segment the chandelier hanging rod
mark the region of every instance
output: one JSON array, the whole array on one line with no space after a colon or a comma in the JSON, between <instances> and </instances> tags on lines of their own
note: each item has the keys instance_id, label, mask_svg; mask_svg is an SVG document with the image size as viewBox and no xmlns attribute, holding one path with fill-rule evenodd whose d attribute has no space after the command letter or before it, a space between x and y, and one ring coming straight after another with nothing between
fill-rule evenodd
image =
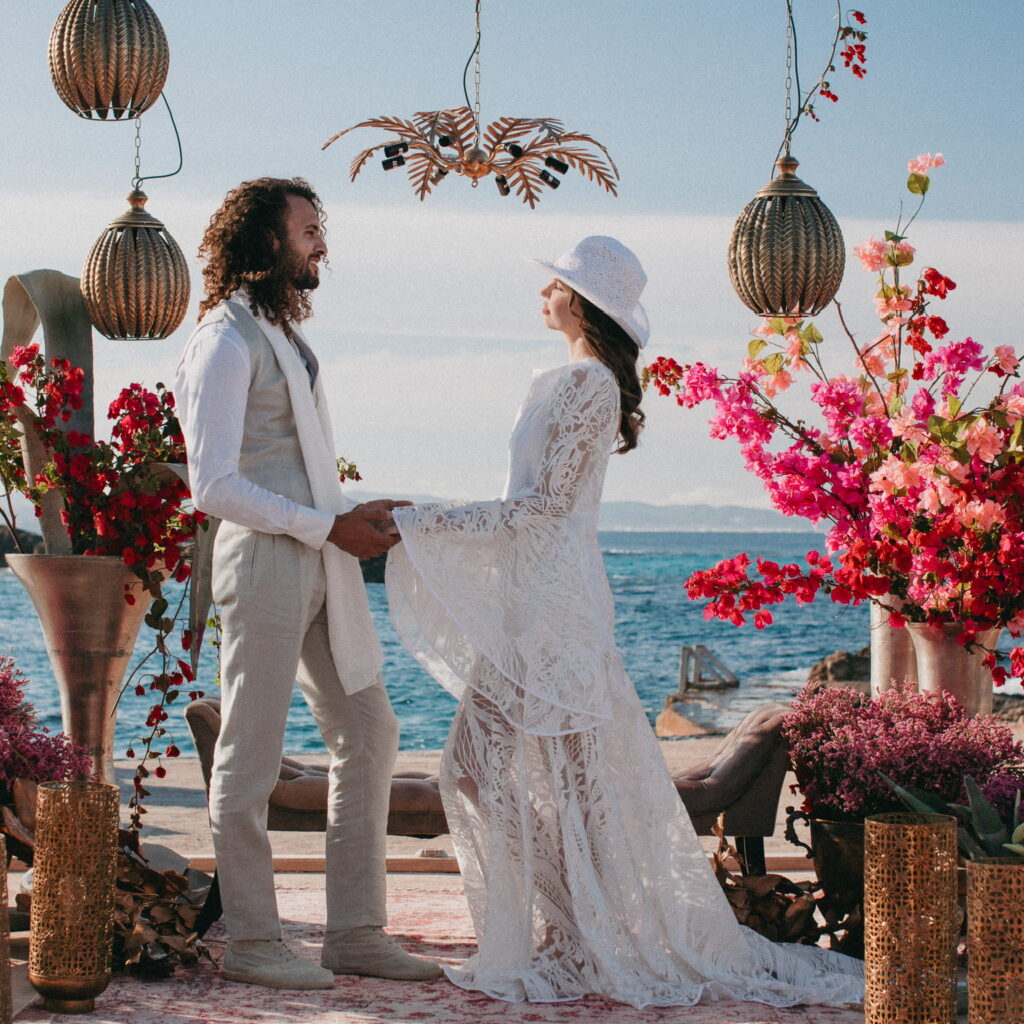
<instances>
[{"instance_id":1,"label":"chandelier hanging rod","mask_svg":"<svg viewBox=\"0 0 1024 1024\"><path fill-rule=\"evenodd\" d=\"M479 130L480 82L480 60L481 38L480 13L480 0L475 0L475 25L476 33L474 46L467 59L462 76L464 95L467 107L474 111L475 118ZM467 76L470 65L473 61L476 56L476 65L474 82L475 88L475 104L471 104L468 93Z\"/></svg>"}]
</instances>

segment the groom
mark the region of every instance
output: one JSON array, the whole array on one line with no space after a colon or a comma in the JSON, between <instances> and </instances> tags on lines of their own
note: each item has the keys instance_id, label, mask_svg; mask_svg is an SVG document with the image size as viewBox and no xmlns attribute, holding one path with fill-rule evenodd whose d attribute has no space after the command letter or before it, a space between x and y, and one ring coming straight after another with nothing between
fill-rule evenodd
<instances>
[{"instance_id":1,"label":"groom","mask_svg":"<svg viewBox=\"0 0 1024 1024\"><path fill-rule=\"evenodd\" d=\"M352 507L341 495L325 395L316 357L298 327L311 313L310 293L319 285L319 265L327 257L321 201L305 180L261 178L232 189L211 220L198 253L205 258L202 319L184 348L175 389L186 442L193 500L197 508L222 520L213 551L213 596L221 616L222 723L210 787L210 818L229 941L222 968L226 978L283 989L329 988L337 973L424 980L441 976L437 964L408 955L385 933L386 825L398 727L380 676L381 657L357 558L378 556L398 541L389 511L402 502L378 501ZM282 942L266 819L268 798L278 778L287 716L296 678L331 753L326 859L327 923L320 966L294 953Z\"/></svg>"}]
</instances>

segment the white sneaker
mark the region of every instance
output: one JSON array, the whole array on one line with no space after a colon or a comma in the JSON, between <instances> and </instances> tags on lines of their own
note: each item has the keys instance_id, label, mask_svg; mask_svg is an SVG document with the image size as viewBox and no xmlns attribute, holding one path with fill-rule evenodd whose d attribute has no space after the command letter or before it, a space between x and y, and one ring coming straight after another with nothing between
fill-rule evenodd
<instances>
[{"instance_id":1,"label":"white sneaker","mask_svg":"<svg viewBox=\"0 0 1024 1024\"><path fill-rule=\"evenodd\" d=\"M443 973L439 965L432 961L409 954L378 926L364 926L342 931L334 931L326 933L321 961L322 965L335 974L351 974L395 980L408 980L425 981L440 978Z\"/></svg>"},{"instance_id":2,"label":"white sneaker","mask_svg":"<svg viewBox=\"0 0 1024 1024\"><path fill-rule=\"evenodd\" d=\"M307 990L332 988L334 981L334 974L311 961L296 954L282 940L243 940L229 941L222 966L222 976L230 980L280 989Z\"/></svg>"}]
</instances>

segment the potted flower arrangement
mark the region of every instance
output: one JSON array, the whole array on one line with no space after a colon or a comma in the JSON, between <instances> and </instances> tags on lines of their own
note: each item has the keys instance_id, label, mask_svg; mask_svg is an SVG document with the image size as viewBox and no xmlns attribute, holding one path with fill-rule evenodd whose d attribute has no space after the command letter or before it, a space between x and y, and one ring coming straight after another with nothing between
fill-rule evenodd
<instances>
[{"instance_id":1,"label":"potted flower arrangement","mask_svg":"<svg viewBox=\"0 0 1024 1024\"><path fill-rule=\"evenodd\" d=\"M177 754L177 747L164 741L166 706L194 676L189 661L171 656L167 639L175 627L162 586L167 578L185 582L191 572L187 552L202 516L188 508L184 445L174 410L173 395L160 383L153 392L135 383L124 389L108 409L112 439L105 441L67 426L82 403L84 373L63 356L46 360L35 345L15 346L5 362L0 360L0 479L6 500L0 507L0 518L17 541L11 494L18 491L36 507L47 555L8 555L7 563L27 587L40 618L62 695L62 712L68 733L88 748L98 773L112 783L113 710L142 619L157 632L155 649L162 666L147 682L136 683L136 693L155 695L131 799L133 825L138 826L144 779L153 771L163 772L159 759ZM83 669L82 651L93 651L103 662ZM148 606L137 599L145 592L151 597ZM191 641L186 631L182 643L187 651ZM98 688L95 678L109 681ZM106 723L99 734L95 722Z\"/></svg>"},{"instance_id":2,"label":"potted flower arrangement","mask_svg":"<svg viewBox=\"0 0 1024 1024\"><path fill-rule=\"evenodd\" d=\"M86 751L72 743L64 733L53 734L38 722L33 707L25 701L24 694L28 681L9 655L0 654L0 830L6 841L8 860L13 854L30 863L30 846L26 845L26 828L31 828L35 786L41 782L84 779L91 771L91 761Z\"/></svg>"},{"instance_id":3,"label":"potted flower arrangement","mask_svg":"<svg viewBox=\"0 0 1024 1024\"><path fill-rule=\"evenodd\" d=\"M902 800L891 784L935 794L929 813L952 802L965 802L973 784L1003 819L1009 822L1024 790L1024 744L1015 741L1011 730L990 716L973 717L946 692L917 693L910 684L898 683L873 699L850 687L821 688L809 683L797 697L782 726L803 801L801 810L790 809L786 836L813 856L823 895L818 905L832 934L845 930L842 949L854 953L860 940L860 907L863 897L863 821L867 816L903 810ZM794 825L802 819L811 825L811 846L799 840Z\"/></svg>"},{"instance_id":4,"label":"potted flower arrangement","mask_svg":"<svg viewBox=\"0 0 1024 1024\"><path fill-rule=\"evenodd\" d=\"M822 355L827 346L815 323L794 317L766 318L749 343L742 370L731 376L701 362L684 366L663 357L645 369L645 383L687 407L712 405L711 436L737 440L749 469L761 479L773 506L784 514L827 525L826 554L810 551L804 564L781 565L741 554L691 576L686 585L691 598L708 600L705 615L743 624L750 613L758 630L772 623L770 605L792 598L806 604L822 594L843 605L871 601L883 607L893 628L915 624L931 638L951 633L954 646L984 649L984 663L997 684L1024 673L1024 649L1016 648L1006 657L996 654L993 630L1004 628L1016 638L1024 625L1024 473L1024 388L1018 355L1007 345L988 353L971 337L953 341L948 324L933 308L957 285L931 265L911 274L917 255L906 234L911 220L854 249L864 267L878 278L874 304L880 323L879 334L863 343L848 328L839 302L835 306L853 358L850 372L828 372ZM781 396L804 377L821 420L815 424L784 410ZM923 201L930 187L929 171L945 162L941 156L923 155L910 161L907 188ZM983 693L975 711L987 711Z\"/></svg>"}]
</instances>

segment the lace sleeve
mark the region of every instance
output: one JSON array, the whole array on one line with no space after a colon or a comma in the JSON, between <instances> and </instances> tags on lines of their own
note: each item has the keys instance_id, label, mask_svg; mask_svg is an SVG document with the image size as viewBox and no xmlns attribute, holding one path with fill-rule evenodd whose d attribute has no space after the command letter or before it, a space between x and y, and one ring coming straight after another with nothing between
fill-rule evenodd
<instances>
[{"instance_id":1,"label":"lace sleeve","mask_svg":"<svg viewBox=\"0 0 1024 1024\"><path fill-rule=\"evenodd\" d=\"M394 510L404 543L388 552L387 580L392 619L403 642L431 674L457 697L469 686L486 696L517 726L535 734L554 735L586 729L608 718L606 679L618 656L614 649L611 598L599 550L593 537L603 479L618 422L618 390L610 373L598 363L571 365L525 406L512 440L510 482L506 499L457 505L425 505Z\"/></svg>"},{"instance_id":2,"label":"lace sleeve","mask_svg":"<svg viewBox=\"0 0 1024 1024\"><path fill-rule=\"evenodd\" d=\"M596 480L599 489L602 482L603 469L613 440L618 418L618 390L610 374L591 365L581 365L568 373L556 391L547 414L547 433L542 456L530 483L504 499L480 502L431 504L396 510L396 520L406 533L407 526L423 537L442 533L483 534L501 530L513 530L536 518L556 519L568 515L587 492L586 482Z\"/></svg>"}]
</instances>

